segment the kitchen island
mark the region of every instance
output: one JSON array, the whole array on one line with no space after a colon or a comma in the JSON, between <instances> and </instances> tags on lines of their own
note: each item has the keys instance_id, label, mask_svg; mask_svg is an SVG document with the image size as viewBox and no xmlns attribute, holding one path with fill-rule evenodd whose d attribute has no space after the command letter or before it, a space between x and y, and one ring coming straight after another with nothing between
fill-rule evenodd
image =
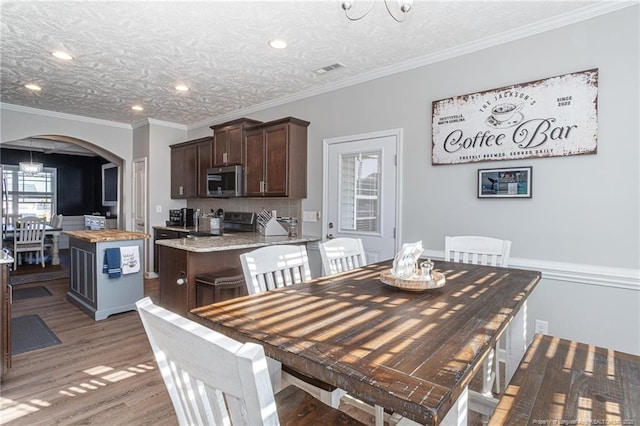
<instances>
[{"instance_id":1,"label":"kitchen island","mask_svg":"<svg viewBox=\"0 0 640 426\"><path fill-rule=\"evenodd\" d=\"M185 317L189 311L197 306L196 300L196 276L203 274L229 273L230 269L241 275L240 254L251 251L257 248L277 244L306 244L310 242L319 241L321 237L309 236L303 236L292 238L285 236L274 236L266 237L257 233L249 232L244 232L220 236L202 237L189 237L174 239L156 240L156 246L159 262L159 304L168 309Z\"/></svg>"},{"instance_id":2,"label":"kitchen island","mask_svg":"<svg viewBox=\"0 0 640 426\"><path fill-rule=\"evenodd\" d=\"M149 234L112 229L93 230L63 231L69 236L70 258L70 287L67 295L67 299L95 320L102 320L113 314L135 310L135 302L143 297L144 289L144 282L143 278L144 266L143 241ZM121 260L115 266L112 261L108 266L108 273L102 271L107 253L116 255L109 260ZM130 256L121 256L121 253L134 253Z\"/></svg>"}]
</instances>

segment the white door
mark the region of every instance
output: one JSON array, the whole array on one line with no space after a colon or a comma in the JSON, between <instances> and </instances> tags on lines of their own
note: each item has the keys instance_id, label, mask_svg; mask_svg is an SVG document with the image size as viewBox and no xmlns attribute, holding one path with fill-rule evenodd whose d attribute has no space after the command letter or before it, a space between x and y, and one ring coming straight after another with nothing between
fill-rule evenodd
<instances>
[{"instance_id":1,"label":"white door","mask_svg":"<svg viewBox=\"0 0 640 426\"><path fill-rule=\"evenodd\" d=\"M393 258L397 250L396 243L399 212L397 160L401 142L401 129L367 134L324 140L324 170L323 231L326 239L341 237L361 238L365 250L368 264Z\"/></svg>"},{"instance_id":2,"label":"white door","mask_svg":"<svg viewBox=\"0 0 640 426\"><path fill-rule=\"evenodd\" d=\"M147 233L147 207L147 158L133 159L132 198L133 202L132 207L133 223L134 231L138 232ZM146 269L149 270L149 254L148 239L144 239L144 256Z\"/></svg>"}]
</instances>

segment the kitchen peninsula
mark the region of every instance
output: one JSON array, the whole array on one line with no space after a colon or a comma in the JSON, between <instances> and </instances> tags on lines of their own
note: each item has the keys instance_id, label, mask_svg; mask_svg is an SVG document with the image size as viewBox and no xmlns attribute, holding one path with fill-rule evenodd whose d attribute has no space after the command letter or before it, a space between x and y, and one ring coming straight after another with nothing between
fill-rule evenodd
<instances>
[{"instance_id":1,"label":"kitchen peninsula","mask_svg":"<svg viewBox=\"0 0 640 426\"><path fill-rule=\"evenodd\" d=\"M95 320L102 320L113 314L135 310L135 302L143 297L144 289L143 273L144 269L143 241L149 234L113 229L63 231L69 236L70 258L70 287L66 298ZM115 254L117 266L108 265L108 271L104 271L105 258L108 252ZM121 255L126 253L131 255ZM126 262L121 261L126 258Z\"/></svg>"},{"instance_id":2,"label":"kitchen peninsula","mask_svg":"<svg viewBox=\"0 0 640 426\"><path fill-rule=\"evenodd\" d=\"M181 315L186 316L189 311L197 306L196 299L196 285L195 280L197 275L206 274L226 273L231 269L241 273L239 255L261 247L276 244L304 244L320 240L320 237L306 236L291 238L284 236L270 236L266 237L257 233L238 233L229 235L208 237L191 237L172 239L156 240L156 247L159 256L159 301L160 305Z\"/></svg>"}]
</instances>

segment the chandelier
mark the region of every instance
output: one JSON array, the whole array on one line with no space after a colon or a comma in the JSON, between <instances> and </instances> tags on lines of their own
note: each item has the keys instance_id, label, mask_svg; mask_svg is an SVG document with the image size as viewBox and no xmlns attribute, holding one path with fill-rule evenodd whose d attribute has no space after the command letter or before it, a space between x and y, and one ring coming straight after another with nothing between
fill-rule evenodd
<instances>
[{"instance_id":1,"label":"chandelier","mask_svg":"<svg viewBox=\"0 0 640 426\"><path fill-rule=\"evenodd\" d=\"M397 0L399 10L402 14L401 18L396 17L392 11L388 3L388 0L384 0L384 4L386 9L388 13L395 21L400 22L404 21L413 4L413 0ZM365 17L371 10L376 0L371 0L369 6L366 10L361 16L357 17L350 15L350 11L354 4L355 0L345 0L340 3L342 8L345 12L345 16L352 21L356 21L361 19Z\"/></svg>"},{"instance_id":2,"label":"chandelier","mask_svg":"<svg viewBox=\"0 0 640 426\"><path fill-rule=\"evenodd\" d=\"M32 176L42 172L43 170L43 163L33 162L32 153L32 142L30 138L29 148L30 160L29 162L19 162L19 170L23 173L27 175Z\"/></svg>"}]
</instances>

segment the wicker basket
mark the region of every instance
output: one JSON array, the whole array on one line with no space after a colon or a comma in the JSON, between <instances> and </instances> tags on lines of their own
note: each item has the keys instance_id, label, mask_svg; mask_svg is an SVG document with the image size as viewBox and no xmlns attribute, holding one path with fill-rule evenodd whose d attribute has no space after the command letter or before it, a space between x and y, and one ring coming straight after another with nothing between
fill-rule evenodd
<instances>
[{"instance_id":1,"label":"wicker basket","mask_svg":"<svg viewBox=\"0 0 640 426\"><path fill-rule=\"evenodd\" d=\"M421 277L411 278L398 278L393 275L391 269L381 272L380 279L385 284L401 289L411 291L421 291L438 289L444 286L446 282L446 277L441 273L433 271L431 280L425 280Z\"/></svg>"}]
</instances>

